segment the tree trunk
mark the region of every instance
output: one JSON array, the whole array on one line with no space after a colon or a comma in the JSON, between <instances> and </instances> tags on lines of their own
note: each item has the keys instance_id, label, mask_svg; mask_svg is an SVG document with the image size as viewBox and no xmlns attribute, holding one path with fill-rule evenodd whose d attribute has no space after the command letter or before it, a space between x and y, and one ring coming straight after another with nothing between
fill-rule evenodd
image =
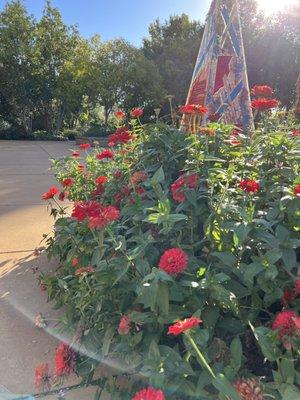
<instances>
[{"instance_id":1,"label":"tree trunk","mask_svg":"<svg viewBox=\"0 0 300 400\"><path fill-rule=\"evenodd\" d=\"M58 134L61 129L63 121L64 115L64 111L62 106L59 106L57 114L56 129L56 134Z\"/></svg>"}]
</instances>

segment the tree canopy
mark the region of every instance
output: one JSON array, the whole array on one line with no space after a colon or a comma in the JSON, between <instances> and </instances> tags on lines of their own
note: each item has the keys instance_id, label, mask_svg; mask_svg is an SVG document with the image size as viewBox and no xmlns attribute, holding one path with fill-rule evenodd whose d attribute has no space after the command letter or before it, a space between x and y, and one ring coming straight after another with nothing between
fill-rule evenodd
<instances>
[{"instance_id":1,"label":"tree canopy","mask_svg":"<svg viewBox=\"0 0 300 400\"><path fill-rule=\"evenodd\" d=\"M104 42L97 34L91 39L82 38L76 27L65 24L58 9L52 6L50 0L46 1L43 15L38 21L28 13L22 0L10 0L0 13L0 118L13 125L21 127L28 133L35 129L57 132L65 127L72 128L81 123L90 121L96 107L101 108L103 121L107 124L114 110L120 107L128 112L133 106L141 106L149 110L166 105L165 95L174 95L175 106L185 102L204 28L203 23L190 20L186 14L174 15L165 21L156 20L149 27L149 35L143 41L141 48L136 48L122 38ZM250 85L266 83L274 87L283 105L289 106L296 80L300 70L300 26L299 22L300 6L296 5L269 19L257 11L256 2L251 0L240 0L241 18Z\"/></svg>"}]
</instances>

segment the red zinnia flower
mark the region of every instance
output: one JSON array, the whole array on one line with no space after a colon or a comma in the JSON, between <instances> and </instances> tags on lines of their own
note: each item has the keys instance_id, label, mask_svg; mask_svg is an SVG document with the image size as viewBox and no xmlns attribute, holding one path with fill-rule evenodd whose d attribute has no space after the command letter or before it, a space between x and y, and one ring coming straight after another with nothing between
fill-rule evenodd
<instances>
[{"instance_id":1,"label":"red zinnia flower","mask_svg":"<svg viewBox=\"0 0 300 400\"><path fill-rule=\"evenodd\" d=\"M161 257L159 261L159 267L164 270L164 271L170 275L176 275L182 272L187 268L188 262L188 256L182 249L178 248L172 248L170 249L165 251Z\"/></svg>"},{"instance_id":2,"label":"red zinnia flower","mask_svg":"<svg viewBox=\"0 0 300 400\"><path fill-rule=\"evenodd\" d=\"M117 117L115 118L122 119L125 117L125 112L121 110L117 111L113 114Z\"/></svg>"},{"instance_id":3,"label":"red zinnia flower","mask_svg":"<svg viewBox=\"0 0 300 400\"><path fill-rule=\"evenodd\" d=\"M297 317L296 313L293 311L287 310L285 310L276 315L272 325L272 329L274 330L278 330L278 335L281 340L285 335L289 336L292 335L295 325L293 320L298 318Z\"/></svg>"},{"instance_id":4,"label":"red zinnia flower","mask_svg":"<svg viewBox=\"0 0 300 400\"><path fill-rule=\"evenodd\" d=\"M68 196L68 192L64 191L61 191L58 197L58 198L60 201L64 201L66 197L67 198Z\"/></svg>"},{"instance_id":5,"label":"red zinnia flower","mask_svg":"<svg viewBox=\"0 0 300 400\"><path fill-rule=\"evenodd\" d=\"M279 103L280 102L276 99L260 98L256 99L251 102L251 106L253 109L262 110L266 110L278 107Z\"/></svg>"},{"instance_id":6,"label":"red zinnia flower","mask_svg":"<svg viewBox=\"0 0 300 400\"><path fill-rule=\"evenodd\" d=\"M72 266L75 267L77 266L79 262L78 258L74 257L71 262Z\"/></svg>"},{"instance_id":7,"label":"red zinnia flower","mask_svg":"<svg viewBox=\"0 0 300 400\"><path fill-rule=\"evenodd\" d=\"M247 379L243 378L233 383L234 387L239 394L242 400L263 400L264 396L260 382L256 379L255 378Z\"/></svg>"},{"instance_id":8,"label":"red zinnia flower","mask_svg":"<svg viewBox=\"0 0 300 400\"><path fill-rule=\"evenodd\" d=\"M185 185L192 189L196 188L196 187L198 183L198 175L196 174L191 174L191 175L179 177L171 186L171 190L173 199L178 202L183 203L186 199L186 197L183 190Z\"/></svg>"},{"instance_id":9,"label":"red zinnia flower","mask_svg":"<svg viewBox=\"0 0 300 400\"><path fill-rule=\"evenodd\" d=\"M249 179L245 179L240 182L239 187L243 190L248 193L256 193L260 190L260 186L259 182L258 182L254 180Z\"/></svg>"},{"instance_id":10,"label":"red zinnia flower","mask_svg":"<svg viewBox=\"0 0 300 400\"><path fill-rule=\"evenodd\" d=\"M80 155L79 151L73 151L72 153L72 157L76 158L80 156Z\"/></svg>"},{"instance_id":11,"label":"red zinnia flower","mask_svg":"<svg viewBox=\"0 0 300 400\"><path fill-rule=\"evenodd\" d=\"M295 186L294 189L294 194L296 197L300 197L300 184L299 184Z\"/></svg>"},{"instance_id":12,"label":"red zinnia flower","mask_svg":"<svg viewBox=\"0 0 300 400\"><path fill-rule=\"evenodd\" d=\"M165 400L165 397L163 392L154 388L150 387L149 387L142 390L135 394L135 396L131 399L134 400Z\"/></svg>"},{"instance_id":13,"label":"red zinnia flower","mask_svg":"<svg viewBox=\"0 0 300 400\"><path fill-rule=\"evenodd\" d=\"M42 199L44 200L48 200L54 198L55 195L59 193L59 189L55 187L50 187L48 191L42 194Z\"/></svg>"},{"instance_id":14,"label":"red zinnia flower","mask_svg":"<svg viewBox=\"0 0 300 400\"><path fill-rule=\"evenodd\" d=\"M75 275L78 276L80 276L87 273L91 273L95 272L95 269L92 267L83 267L76 269Z\"/></svg>"},{"instance_id":15,"label":"red zinnia flower","mask_svg":"<svg viewBox=\"0 0 300 400\"><path fill-rule=\"evenodd\" d=\"M66 178L62 181L62 185L65 187L69 187L73 185L75 181L74 178Z\"/></svg>"},{"instance_id":16,"label":"red zinnia flower","mask_svg":"<svg viewBox=\"0 0 300 400\"><path fill-rule=\"evenodd\" d=\"M300 279L297 279L295 282L294 287L294 291L297 296L300 294Z\"/></svg>"},{"instance_id":17,"label":"red zinnia flower","mask_svg":"<svg viewBox=\"0 0 300 400\"><path fill-rule=\"evenodd\" d=\"M101 185L106 183L108 182L108 178L105 176L100 176L98 177L97 177L95 181L97 185Z\"/></svg>"},{"instance_id":18,"label":"red zinnia flower","mask_svg":"<svg viewBox=\"0 0 300 400\"><path fill-rule=\"evenodd\" d=\"M85 202L83 201L75 204L74 208L72 212L71 216L79 221L82 221L87 218L97 217L99 213L101 208L101 204L96 201L89 201Z\"/></svg>"},{"instance_id":19,"label":"red zinnia flower","mask_svg":"<svg viewBox=\"0 0 300 400\"><path fill-rule=\"evenodd\" d=\"M298 130L294 130L291 132L291 136L296 137L300 136L300 131Z\"/></svg>"},{"instance_id":20,"label":"red zinnia flower","mask_svg":"<svg viewBox=\"0 0 300 400\"><path fill-rule=\"evenodd\" d=\"M108 144L110 147L114 147L115 146L118 144L124 144L133 139L134 138L133 134L129 131L128 131L126 127L121 127L123 128L118 128L115 133L110 135L108 138Z\"/></svg>"},{"instance_id":21,"label":"red zinnia flower","mask_svg":"<svg viewBox=\"0 0 300 400\"><path fill-rule=\"evenodd\" d=\"M142 108L135 108L133 109L132 109L130 113L133 118L137 118L141 116L142 114L143 116L143 112L144 112Z\"/></svg>"},{"instance_id":22,"label":"red zinnia flower","mask_svg":"<svg viewBox=\"0 0 300 400\"><path fill-rule=\"evenodd\" d=\"M118 329L118 333L121 335L128 335L128 334L130 331L130 326L131 322L129 316L125 315L123 315L120 320Z\"/></svg>"},{"instance_id":23,"label":"red zinnia flower","mask_svg":"<svg viewBox=\"0 0 300 400\"><path fill-rule=\"evenodd\" d=\"M183 114L191 114L189 115L195 114L205 115L208 111L207 107L199 105L193 104L187 104L180 107L179 106L179 111Z\"/></svg>"},{"instance_id":24,"label":"red zinnia flower","mask_svg":"<svg viewBox=\"0 0 300 400\"><path fill-rule=\"evenodd\" d=\"M251 94L256 97L271 97L274 93L273 89L270 87L266 85L255 85L251 90Z\"/></svg>"},{"instance_id":25,"label":"red zinnia flower","mask_svg":"<svg viewBox=\"0 0 300 400\"><path fill-rule=\"evenodd\" d=\"M216 133L214 129L205 127L200 127L199 131L201 132L199 133L202 133L212 137L213 135L214 137Z\"/></svg>"},{"instance_id":26,"label":"red zinnia flower","mask_svg":"<svg viewBox=\"0 0 300 400\"><path fill-rule=\"evenodd\" d=\"M117 220L120 216L120 212L116 207L112 206L106 206L106 207L101 205L101 206L96 216L92 216L89 220L88 227L91 229L95 228L96 229L101 229L108 225L111 222Z\"/></svg>"},{"instance_id":27,"label":"red zinnia flower","mask_svg":"<svg viewBox=\"0 0 300 400\"><path fill-rule=\"evenodd\" d=\"M96 158L99 160L108 159L112 159L114 155L112 151L108 149L107 149L105 150L104 150L100 153L96 155Z\"/></svg>"},{"instance_id":28,"label":"red zinnia flower","mask_svg":"<svg viewBox=\"0 0 300 400\"><path fill-rule=\"evenodd\" d=\"M84 144L80 144L79 147L81 149L86 150L90 148L92 146L88 143L82 143Z\"/></svg>"},{"instance_id":29,"label":"red zinnia flower","mask_svg":"<svg viewBox=\"0 0 300 400\"><path fill-rule=\"evenodd\" d=\"M55 355L55 372L57 376L70 375L73 371L74 373L76 358L76 354L74 350L68 345L62 342L56 350Z\"/></svg>"},{"instance_id":30,"label":"red zinnia flower","mask_svg":"<svg viewBox=\"0 0 300 400\"><path fill-rule=\"evenodd\" d=\"M49 371L49 364L47 363L41 363L36 366L35 370L35 374L34 385L36 389L49 389L51 385L50 381L51 377Z\"/></svg>"},{"instance_id":31,"label":"red zinnia flower","mask_svg":"<svg viewBox=\"0 0 300 400\"><path fill-rule=\"evenodd\" d=\"M228 141L226 140L225 142L228 142L231 146L236 147L241 145L243 143L239 140L238 140L236 136L230 136L229 140Z\"/></svg>"},{"instance_id":32,"label":"red zinnia flower","mask_svg":"<svg viewBox=\"0 0 300 400\"><path fill-rule=\"evenodd\" d=\"M120 170L116 170L114 173L114 178L118 179L122 176L122 172Z\"/></svg>"},{"instance_id":33,"label":"red zinnia flower","mask_svg":"<svg viewBox=\"0 0 300 400\"><path fill-rule=\"evenodd\" d=\"M118 205L124 198L126 198L130 193L130 188L129 190L128 186L124 186L114 197L114 199Z\"/></svg>"},{"instance_id":34,"label":"red zinnia flower","mask_svg":"<svg viewBox=\"0 0 300 400\"><path fill-rule=\"evenodd\" d=\"M129 180L129 182L132 186L136 186L137 185L141 182L144 182L148 177L147 173L144 171L138 171L134 172Z\"/></svg>"},{"instance_id":35,"label":"red zinnia flower","mask_svg":"<svg viewBox=\"0 0 300 400\"><path fill-rule=\"evenodd\" d=\"M191 317L177 322L170 326L167 333L175 336L179 335L184 332L193 328L197 327L203 321L200 319L195 317Z\"/></svg>"}]
</instances>

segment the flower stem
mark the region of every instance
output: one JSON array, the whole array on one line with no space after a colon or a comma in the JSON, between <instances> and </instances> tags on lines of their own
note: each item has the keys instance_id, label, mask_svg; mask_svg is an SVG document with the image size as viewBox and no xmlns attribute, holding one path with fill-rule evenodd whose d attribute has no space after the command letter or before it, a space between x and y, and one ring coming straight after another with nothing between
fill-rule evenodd
<instances>
[{"instance_id":1,"label":"flower stem","mask_svg":"<svg viewBox=\"0 0 300 400\"><path fill-rule=\"evenodd\" d=\"M190 335L189 332L185 332L185 334L192 346L196 352L199 359L200 363L203 367L207 369L207 370L214 379L217 377L211 368L200 350L196 344L194 340Z\"/></svg>"}]
</instances>

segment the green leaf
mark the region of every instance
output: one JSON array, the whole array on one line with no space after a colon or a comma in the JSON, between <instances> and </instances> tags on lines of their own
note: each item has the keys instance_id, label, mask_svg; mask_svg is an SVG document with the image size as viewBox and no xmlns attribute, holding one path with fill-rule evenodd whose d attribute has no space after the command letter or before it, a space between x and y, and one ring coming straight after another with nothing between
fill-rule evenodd
<instances>
[{"instance_id":1,"label":"green leaf","mask_svg":"<svg viewBox=\"0 0 300 400\"><path fill-rule=\"evenodd\" d=\"M168 315L169 311L169 290L168 285L161 282L159 282L158 287L157 296L156 301L161 314L166 315Z\"/></svg>"},{"instance_id":2,"label":"green leaf","mask_svg":"<svg viewBox=\"0 0 300 400\"><path fill-rule=\"evenodd\" d=\"M282 393L282 400L295 400L300 399L300 392L298 388L294 386L290 386L290 384Z\"/></svg>"},{"instance_id":3,"label":"green leaf","mask_svg":"<svg viewBox=\"0 0 300 400\"><path fill-rule=\"evenodd\" d=\"M213 379L212 383L215 388L221 393L225 394L227 396L232 400L241 400L241 398L226 377L222 374L218 374L215 379Z\"/></svg>"},{"instance_id":4,"label":"green leaf","mask_svg":"<svg viewBox=\"0 0 300 400\"><path fill-rule=\"evenodd\" d=\"M232 359L234 362L237 369L238 369L241 367L242 357L242 345L240 340L239 337L235 337L231 343L230 348Z\"/></svg>"},{"instance_id":5,"label":"green leaf","mask_svg":"<svg viewBox=\"0 0 300 400\"><path fill-rule=\"evenodd\" d=\"M211 255L217 258L221 261L227 266L231 267L235 266L237 261L235 256L233 254L225 252L213 252Z\"/></svg>"},{"instance_id":6,"label":"green leaf","mask_svg":"<svg viewBox=\"0 0 300 400\"><path fill-rule=\"evenodd\" d=\"M274 338L274 332L270 329L263 327L254 328L250 322L249 324L253 332L255 337L259 344L263 354L269 361L277 361L280 356L280 352L276 345Z\"/></svg>"},{"instance_id":7,"label":"green leaf","mask_svg":"<svg viewBox=\"0 0 300 400\"><path fill-rule=\"evenodd\" d=\"M102 356L105 357L108 355L111 343L114 335L114 331L112 327L109 327L106 331L104 337L102 347Z\"/></svg>"},{"instance_id":8,"label":"green leaf","mask_svg":"<svg viewBox=\"0 0 300 400\"><path fill-rule=\"evenodd\" d=\"M155 173L152 177L150 181L152 186L157 185L159 183L163 182L165 179L165 175L162 166L155 172Z\"/></svg>"}]
</instances>

